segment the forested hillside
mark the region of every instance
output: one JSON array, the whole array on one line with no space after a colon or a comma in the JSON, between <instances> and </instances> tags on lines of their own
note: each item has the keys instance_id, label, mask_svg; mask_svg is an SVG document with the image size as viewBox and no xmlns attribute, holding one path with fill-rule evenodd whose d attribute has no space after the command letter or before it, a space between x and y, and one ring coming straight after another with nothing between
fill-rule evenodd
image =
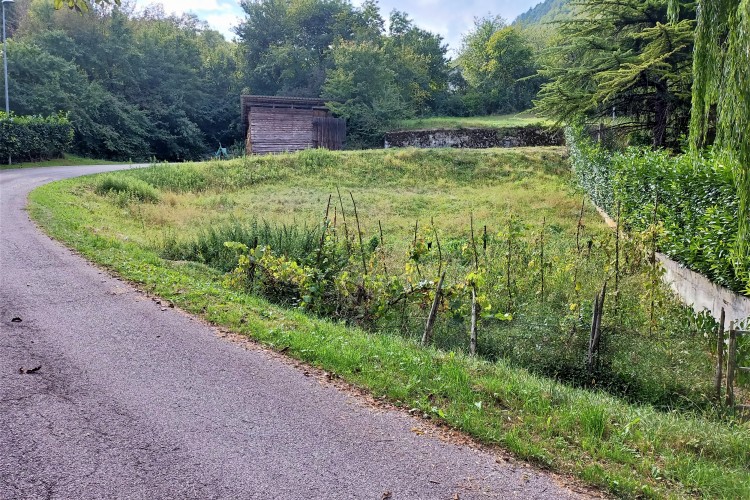
<instances>
[{"instance_id":1,"label":"forested hillside","mask_svg":"<svg viewBox=\"0 0 750 500\"><path fill-rule=\"evenodd\" d=\"M542 25L560 20L566 17L572 10L571 0L545 0L524 13L518 16L514 22L514 24L526 27L534 25Z\"/></svg>"}]
</instances>

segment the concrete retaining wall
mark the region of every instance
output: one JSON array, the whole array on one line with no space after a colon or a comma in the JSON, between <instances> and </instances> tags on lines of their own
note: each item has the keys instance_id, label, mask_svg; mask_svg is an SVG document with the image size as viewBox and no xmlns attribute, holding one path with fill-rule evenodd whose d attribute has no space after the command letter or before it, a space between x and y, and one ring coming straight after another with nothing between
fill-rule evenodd
<instances>
[{"instance_id":1,"label":"concrete retaining wall","mask_svg":"<svg viewBox=\"0 0 750 500\"><path fill-rule=\"evenodd\" d=\"M731 322L747 321L750 317L750 298L738 294L728 289L712 283L708 278L685 267L681 264L671 259L665 254L657 253L657 258L665 272L662 278L682 301L698 313L708 310L715 319L719 322L722 307L725 311L727 329ZM610 228L616 229L616 224L602 208L595 207Z\"/></svg>"},{"instance_id":2,"label":"concrete retaining wall","mask_svg":"<svg viewBox=\"0 0 750 500\"><path fill-rule=\"evenodd\" d=\"M662 278L681 299L685 303L689 305L697 312L708 310L714 318L719 319L722 307L725 311L727 328L732 321L738 322L750 319L750 298L735 293L730 290L715 284L702 275L688 269L665 255L657 253L657 257L665 272Z\"/></svg>"},{"instance_id":3,"label":"concrete retaining wall","mask_svg":"<svg viewBox=\"0 0 750 500\"><path fill-rule=\"evenodd\" d=\"M545 146L556 146L564 144L564 136L561 130L534 125L522 127L440 130L423 130L390 132L385 135L385 148L396 147L437 148L499 148Z\"/></svg>"}]
</instances>

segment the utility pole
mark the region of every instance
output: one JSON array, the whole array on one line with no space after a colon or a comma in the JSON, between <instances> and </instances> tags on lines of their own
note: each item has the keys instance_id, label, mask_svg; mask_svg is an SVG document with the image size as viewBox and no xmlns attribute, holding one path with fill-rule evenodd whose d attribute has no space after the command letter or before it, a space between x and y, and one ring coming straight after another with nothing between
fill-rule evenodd
<instances>
[{"instance_id":1,"label":"utility pole","mask_svg":"<svg viewBox=\"0 0 750 500\"><path fill-rule=\"evenodd\" d=\"M5 7L6 3L14 3L14 0L2 0L2 12L3 34L3 51L4 73L5 106L5 110L8 115L10 113L9 100L8 71L7 60L7 45L6 24L6 20Z\"/></svg>"},{"instance_id":2,"label":"utility pole","mask_svg":"<svg viewBox=\"0 0 750 500\"><path fill-rule=\"evenodd\" d=\"M7 2L9 4L14 2L14 0L1 0L2 6L2 17L3 53L4 75L5 108L5 110L8 120L10 117L9 94L8 68L7 55L7 46L6 23L5 7ZM12 159L9 153L8 161L8 165L12 164Z\"/></svg>"}]
</instances>

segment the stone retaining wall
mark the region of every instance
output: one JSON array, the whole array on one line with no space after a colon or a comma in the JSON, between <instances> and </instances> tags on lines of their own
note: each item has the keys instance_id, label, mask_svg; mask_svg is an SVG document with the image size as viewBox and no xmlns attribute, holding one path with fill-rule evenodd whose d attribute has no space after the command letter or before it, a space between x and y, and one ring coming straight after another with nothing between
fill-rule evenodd
<instances>
[{"instance_id":1,"label":"stone retaining wall","mask_svg":"<svg viewBox=\"0 0 750 500\"><path fill-rule=\"evenodd\" d=\"M545 146L557 146L565 144L563 130L534 125L523 127L491 128L475 128L444 130L423 130L390 132L385 135L385 148L398 147L433 148L499 148Z\"/></svg>"}]
</instances>

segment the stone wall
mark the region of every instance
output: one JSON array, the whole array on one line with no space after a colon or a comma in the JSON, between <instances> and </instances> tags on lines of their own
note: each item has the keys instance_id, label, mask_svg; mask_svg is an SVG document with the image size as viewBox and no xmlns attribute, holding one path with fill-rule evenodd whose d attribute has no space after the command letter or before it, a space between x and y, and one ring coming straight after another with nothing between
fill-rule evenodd
<instances>
[{"instance_id":1,"label":"stone wall","mask_svg":"<svg viewBox=\"0 0 750 500\"><path fill-rule=\"evenodd\" d=\"M444 130L423 130L390 132L385 135L385 148L398 147L433 148L499 148L545 146L556 146L565 144L563 130L535 125L530 125L523 127L491 128L475 128Z\"/></svg>"}]
</instances>

